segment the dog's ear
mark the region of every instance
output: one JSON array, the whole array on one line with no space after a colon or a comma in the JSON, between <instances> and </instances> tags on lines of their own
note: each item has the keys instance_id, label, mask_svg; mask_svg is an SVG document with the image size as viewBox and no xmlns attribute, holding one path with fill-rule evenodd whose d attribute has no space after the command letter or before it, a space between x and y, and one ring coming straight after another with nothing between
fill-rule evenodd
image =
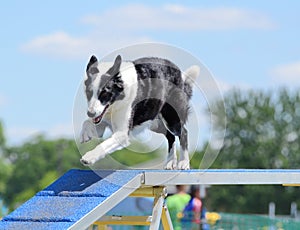
<instances>
[{"instance_id":1,"label":"dog's ear","mask_svg":"<svg viewBox=\"0 0 300 230\"><path fill-rule=\"evenodd\" d=\"M88 65L87 63L87 67L86 72L90 74L87 75L91 74L95 74L99 72L100 71L96 68L98 67L92 67L93 64L99 61L98 60L96 57L97 56L92 55L90 59Z\"/></svg>"},{"instance_id":2,"label":"dog's ear","mask_svg":"<svg viewBox=\"0 0 300 230\"><path fill-rule=\"evenodd\" d=\"M120 55L118 55L115 60L113 65L107 72L109 75L114 76L118 74L119 72L122 61L122 59Z\"/></svg>"}]
</instances>

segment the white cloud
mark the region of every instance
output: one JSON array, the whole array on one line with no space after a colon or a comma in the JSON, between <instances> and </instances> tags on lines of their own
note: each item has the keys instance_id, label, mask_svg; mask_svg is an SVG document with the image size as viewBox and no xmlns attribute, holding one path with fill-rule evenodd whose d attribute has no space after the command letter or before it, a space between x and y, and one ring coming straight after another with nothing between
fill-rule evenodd
<instances>
[{"instance_id":1,"label":"white cloud","mask_svg":"<svg viewBox=\"0 0 300 230\"><path fill-rule=\"evenodd\" d=\"M212 30L235 29L243 28L258 29L267 29L274 28L275 24L265 15L258 12L238 8L228 7L207 8L195 7L188 7L181 5L171 4L160 7L141 5L130 5L121 7L114 10L105 12L99 15L90 15L83 18L82 21L87 24L95 25L101 28L107 28L109 22L109 30L122 29L135 29L139 30L148 29L181 30Z\"/></svg>"},{"instance_id":2,"label":"white cloud","mask_svg":"<svg viewBox=\"0 0 300 230\"><path fill-rule=\"evenodd\" d=\"M31 53L69 59L85 58L92 53L102 54L103 55L109 52L117 47L121 47L136 43L146 42L151 40L144 37L135 38L133 37L123 37L121 40L117 37L111 36L101 39L100 36L93 34L87 35L84 37L76 37L69 34L65 32L59 31L61 32L55 32L51 34L46 35L42 35L30 41L22 46L21 49L26 52Z\"/></svg>"},{"instance_id":3,"label":"white cloud","mask_svg":"<svg viewBox=\"0 0 300 230\"><path fill-rule=\"evenodd\" d=\"M63 56L72 57L73 55L77 55L78 51L79 50L83 50L89 48L88 45L88 40L90 39L84 38L79 38L73 37L65 32L54 32L54 33L47 35L42 35L38 37L35 38L22 46L22 50L34 53L40 53L52 56Z\"/></svg>"},{"instance_id":4,"label":"white cloud","mask_svg":"<svg viewBox=\"0 0 300 230\"><path fill-rule=\"evenodd\" d=\"M134 5L127 5L111 10L105 11L99 14L87 15L81 19L81 26L91 26L89 33L79 36L75 36L67 32L61 31L56 31L49 34L37 36L20 47L24 52L63 58L80 58L85 57L93 53L104 55L114 49L138 43L155 41L149 35L149 31L177 31L181 32L205 30L222 30L246 28L247 29L269 29L274 27L274 23L265 15L258 12L236 8L202 8L198 7L194 8L173 4L162 6L150 6L139 4Z\"/></svg>"},{"instance_id":5,"label":"white cloud","mask_svg":"<svg viewBox=\"0 0 300 230\"><path fill-rule=\"evenodd\" d=\"M277 66L278 67L273 68L270 72L272 79L282 84L291 85L299 85L300 83L299 78L300 80L300 61L296 61L296 62L289 63Z\"/></svg>"}]
</instances>

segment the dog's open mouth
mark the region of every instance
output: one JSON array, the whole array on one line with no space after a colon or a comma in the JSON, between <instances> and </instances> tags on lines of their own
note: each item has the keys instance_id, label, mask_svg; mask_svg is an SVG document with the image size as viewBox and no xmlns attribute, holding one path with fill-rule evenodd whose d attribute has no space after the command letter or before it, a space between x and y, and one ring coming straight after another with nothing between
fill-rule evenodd
<instances>
[{"instance_id":1,"label":"dog's open mouth","mask_svg":"<svg viewBox=\"0 0 300 230\"><path fill-rule=\"evenodd\" d=\"M98 124L102 119L105 113L109 106L109 104L107 104L104 109L102 113L98 116L92 119L92 120L94 124Z\"/></svg>"}]
</instances>

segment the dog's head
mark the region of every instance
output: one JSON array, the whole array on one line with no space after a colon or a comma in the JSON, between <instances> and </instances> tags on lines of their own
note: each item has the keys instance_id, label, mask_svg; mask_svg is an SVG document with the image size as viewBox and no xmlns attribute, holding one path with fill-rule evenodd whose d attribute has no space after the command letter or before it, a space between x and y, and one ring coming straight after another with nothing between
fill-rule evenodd
<instances>
[{"instance_id":1,"label":"dog's head","mask_svg":"<svg viewBox=\"0 0 300 230\"><path fill-rule=\"evenodd\" d=\"M86 78L84 82L85 87L85 91L88 103L88 108L87 115L92 119L95 124L99 123L102 119L109 106L113 104L117 100L121 100L124 96L124 85L121 77L120 68L122 61L121 57L122 56L118 55L113 63L99 63L96 57L94 56L91 57L87 66L86 73Z\"/></svg>"}]
</instances>

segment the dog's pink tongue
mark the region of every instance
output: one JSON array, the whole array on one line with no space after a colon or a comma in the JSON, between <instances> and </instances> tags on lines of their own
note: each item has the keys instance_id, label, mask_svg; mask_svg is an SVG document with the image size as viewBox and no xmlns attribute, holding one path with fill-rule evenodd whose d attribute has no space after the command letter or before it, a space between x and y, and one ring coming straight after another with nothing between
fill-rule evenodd
<instances>
[{"instance_id":1,"label":"dog's pink tongue","mask_svg":"<svg viewBox=\"0 0 300 230\"><path fill-rule=\"evenodd\" d=\"M93 119L93 122L96 123L100 122L100 117L97 117Z\"/></svg>"}]
</instances>

